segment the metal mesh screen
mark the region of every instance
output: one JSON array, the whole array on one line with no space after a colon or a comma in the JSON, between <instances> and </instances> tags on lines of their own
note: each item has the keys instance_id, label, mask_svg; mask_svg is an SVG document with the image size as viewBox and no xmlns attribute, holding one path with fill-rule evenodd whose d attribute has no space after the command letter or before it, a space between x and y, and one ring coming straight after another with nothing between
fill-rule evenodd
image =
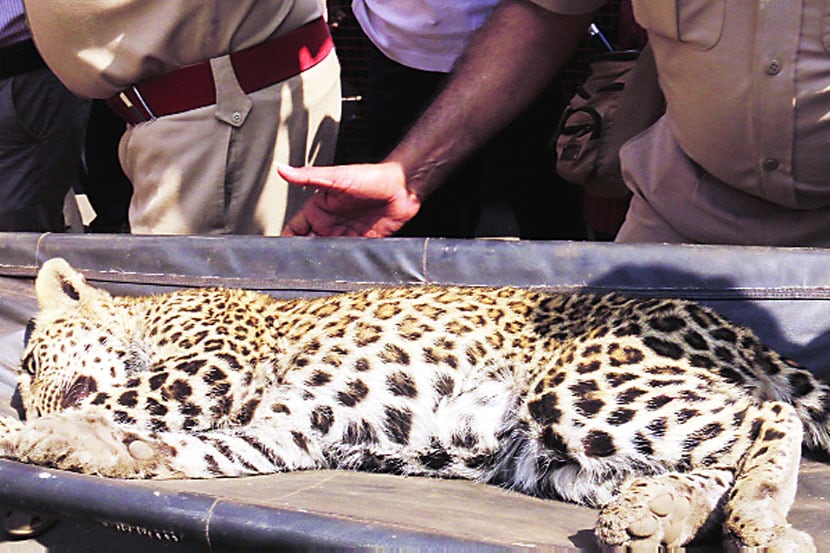
<instances>
[{"instance_id":1,"label":"metal mesh screen","mask_svg":"<svg viewBox=\"0 0 830 553\"><path fill-rule=\"evenodd\" d=\"M343 107L343 115L336 158L336 163L357 162L367 160L363 122L362 103L367 83L367 40L352 13L350 0L328 0L329 21L342 69ZM564 87L569 95L584 79L587 74L587 61L593 55L600 51L595 41L586 34L563 74ZM617 22L621 0L611 0L601 11L596 19L596 23L612 42L617 43Z\"/></svg>"}]
</instances>

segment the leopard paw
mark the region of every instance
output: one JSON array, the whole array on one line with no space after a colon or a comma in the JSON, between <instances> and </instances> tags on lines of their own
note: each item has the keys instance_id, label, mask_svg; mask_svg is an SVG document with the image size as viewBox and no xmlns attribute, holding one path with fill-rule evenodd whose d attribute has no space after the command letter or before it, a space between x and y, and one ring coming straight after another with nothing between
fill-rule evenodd
<instances>
[{"instance_id":1,"label":"leopard paw","mask_svg":"<svg viewBox=\"0 0 830 553\"><path fill-rule=\"evenodd\" d=\"M802 553L816 553L816 547L810 535L794 528L782 517L772 509L767 509L766 512L756 511L742 515L738 512L730 512L725 525L726 538L736 545L737 550L742 550L748 548L760 548L771 553L787 553L795 551Z\"/></svg>"},{"instance_id":2,"label":"leopard paw","mask_svg":"<svg viewBox=\"0 0 830 553\"><path fill-rule=\"evenodd\" d=\"M39 418L27 423L12 441L13 456L20 461L88 474L120 478L145 478L163 475L167 470L165 450L152 440L124 430L105 417L95 414L63 413Z\"/></svg>"},{"instance_id":3,"label":"leopard paw","mask_svg":"<svg viewBox=\"0 0 830 553\"><path fill-rule=\"evenodd\" d=\"M817 549L811 536L805 532L795 529L788 525L766 546L766 550L770 553L786 553L794 551L801 553L816 553Z\"/></svg>"},{"instance_id":4,"label":"leopard paw","mask_svg":"<svg viewBox=\"0 0 830 553\"><path fill-rule=\"evenodd\" d=\"M14 456L13 442L15 437L24 425L19 419L4 416L0 418L0 457L7 458L13 458Z\"/></svg>"},{"instance_id":5,"label":"leopard paw","mask_svg":"<svg viewBox=\"0 0 830 553\"><path fill-rule=\"evenodd\" d=\"M636 550L654 550L661 545L676 546L686 544L699 534L703 528L711 523L713 512L710 500L702 496L701 492L688 482L674 474L640 478L630 481L617 498L601 510L596 529L597 538L602 544L627 546Z\"/></svg>"}]
</instances>

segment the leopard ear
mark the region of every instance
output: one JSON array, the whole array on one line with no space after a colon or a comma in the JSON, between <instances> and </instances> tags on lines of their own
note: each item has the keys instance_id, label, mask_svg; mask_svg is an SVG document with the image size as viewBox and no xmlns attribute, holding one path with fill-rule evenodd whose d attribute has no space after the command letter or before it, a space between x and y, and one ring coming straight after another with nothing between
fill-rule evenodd
<instances>
[{"instance_id":1,"label":"leopard ear","mask_svg":"<svg viewBox=\"0 0 830 553\"><path fill-rule=\"evenodd\" d=\"M35 283L35 287L38 303L41 309L63 308L74 308L90 299L105 293L90 286L82 275L71 267L64 259L54 258L45 262L39 272Z\"/></svg>"}]
</instances>

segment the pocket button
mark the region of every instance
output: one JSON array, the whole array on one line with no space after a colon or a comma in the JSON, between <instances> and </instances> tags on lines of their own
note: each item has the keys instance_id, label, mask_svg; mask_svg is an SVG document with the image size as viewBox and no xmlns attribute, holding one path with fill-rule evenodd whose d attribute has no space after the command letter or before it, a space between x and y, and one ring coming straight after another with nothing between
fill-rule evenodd
<instances>
[{"instance_id":1,"label":"pocket button","mask_svg":"<svg viewBox=\"0 0 830 553\"><path fill-rule=\"evenodd\" d=\"M775 158L769 157L762 162L762 166L765 171L770 172L777 170L780 166L780 161Z\"/></svg>"}]
</instances>

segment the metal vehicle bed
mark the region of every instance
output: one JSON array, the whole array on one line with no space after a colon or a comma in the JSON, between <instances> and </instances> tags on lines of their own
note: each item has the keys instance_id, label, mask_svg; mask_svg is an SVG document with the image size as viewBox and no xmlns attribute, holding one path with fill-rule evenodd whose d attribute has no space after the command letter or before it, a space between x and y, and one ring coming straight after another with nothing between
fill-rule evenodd
<instances>
[{"instance_id":1,"label":"metal vehicle bed","mask_svg":"<svg viewBox=\"0 0 830 553\"><path fill-rule=\"evenodd\" d=\"M262 290L277 296L318 295L370 286L427 283L528 286L560 291L621 291L630 295L686 297L708 304L732 319L752 327L769 345L830 379L830 250L539 242L476 240L394 239L374 240L230 237L166 237L12 234L0 234L0 408L8 413L24 326L36 309L32 281L41 262L59 255L83 271L92 283L116 293L133 294L165 291L181 287L218 285ZM314 471L252 478L177 482L127 482L91 477L0 461L0 504L8 510L30 510L60 517L62 522L32 541L0 541L0 550L36 550L52 546L85 549L104 544L115 550L220 550L287 547L494 548L544 547L553 551L596 551L592 530L595 511L555 501L542 501L481 484L334 471ZM820 551L830 551L830 515L826 507L830 491L830 465L827 460L807 459L802 466L799 494L790 520L812 534Z\"/></svg>"}]
</instances>

